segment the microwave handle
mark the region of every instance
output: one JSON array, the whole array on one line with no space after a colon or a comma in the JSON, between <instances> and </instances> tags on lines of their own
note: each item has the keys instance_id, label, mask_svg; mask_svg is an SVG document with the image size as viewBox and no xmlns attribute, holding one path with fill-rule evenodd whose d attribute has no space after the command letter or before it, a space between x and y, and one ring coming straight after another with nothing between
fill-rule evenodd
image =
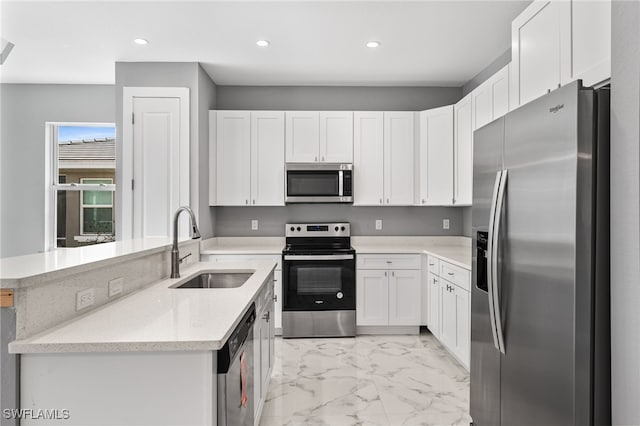
<instances>
[{"instance_id":1,"label":"microwave handle","mask_svg":"<svg viewBox=\"0 0 640 426\"><path fill-rule=\"evenodd\" d=\"M338 196L342 197L344 194L344 174L343 170L339 170L338 173Z\"/></svg>"}]
</instances>

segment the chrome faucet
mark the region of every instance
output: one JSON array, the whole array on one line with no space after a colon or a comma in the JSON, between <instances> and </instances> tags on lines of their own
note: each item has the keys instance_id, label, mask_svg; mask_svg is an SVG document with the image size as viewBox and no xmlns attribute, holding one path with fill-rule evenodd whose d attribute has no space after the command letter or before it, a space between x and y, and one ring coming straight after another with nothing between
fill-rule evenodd
<instances>
[{"instance_id":1,"label":"chrome faucet","mask_svg":"<svg viewBox=\"0 0 640 426\"><path fill-rule=\"evenodd\" d=\"M189 213L191 230L191 239L197 239L201 237L200 233L198 229L194 213L188 206L183 206L178 208L174 216L173 225L173 244L171 252L171 278L180 278L179 269L179 265L184 258L179 258L178 243L178 222L179 216L182 211L185 211Z\"/></svg>"}]
</instances>

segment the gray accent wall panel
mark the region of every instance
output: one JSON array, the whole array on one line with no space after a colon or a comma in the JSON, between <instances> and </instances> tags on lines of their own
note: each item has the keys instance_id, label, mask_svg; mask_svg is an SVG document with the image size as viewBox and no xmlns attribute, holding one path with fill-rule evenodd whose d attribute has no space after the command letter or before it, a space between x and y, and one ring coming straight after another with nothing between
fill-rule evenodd
<instances>
[{"instance_id":1,"label":"gray accent wall panel","mask_svg":"<svg viewBox=\"0 0 640 426\"><path fill-rule=\"evenodd\" d=\"M45 156L45 122L90 122L115 123L114 87L107 85L63 85L41 84L1 84L2 97L0 175L1 182L0 257L7 257L35 253L44 250L45 230L45 167L48 160Z\"/></svg>"},{"instance_id":2,"label":"gray accent wall panel","mask_svg":"<svg viewBox=\"0 0 640 426\"><path fill-rule=\"evenodd\" d=\"M356 110L364 111L369 110L378 111L393 110L418 111L453 104L462 98L462 92L460 87L377 87L335 86L218 86L216 106L221 110Z\"/></svg>"},{"instance_id":3,"label":"gray accent wall panel","mask_svg":"<svg viewBox=\"0 0 640 426\"><path fill-rule=\"evenodd\" d=\"M640 131L640 2L614 0L612 4L611 153L611 214L610 221L611 251L611 336L612 410L612 422L616 425L640 425L640 236L640 151L639 147Z\"/></svg>"},{"instance_id":4,"label":"gray accent wall panel","mask_svg":"<svg viewBox=\"0 0 640 426\"><path fill-rule=\"evenodd\" d=\"M229 236L284 236L285 223L306 222L334 222L343 221L350 222L352 235L359 236L458 236L462 234L462 212L461 208L445 207L354 207L350 205L328 204L296 204L283 207L217 207L215 235L220 237ZM450 219L450 230L442 230L442 221L446 218ZM383 219L383 230L375 230L375 219ZM251 231L251 222L254 218L259 221L259 230Z\"/></svg>"},{"instance_id":5,"label":"gray accent wall panel","mask_svg":"<svg viewBox=\"0 0 640 426\"><path fill-rule=\"evenodd\" d=\"M511 48L509 48L498 57L492 61L489 65L477 74L462 87L462 96L465 96L481 84L498 71L511 62L512 55L511 54Z\"/></svg>"}]
</instances>

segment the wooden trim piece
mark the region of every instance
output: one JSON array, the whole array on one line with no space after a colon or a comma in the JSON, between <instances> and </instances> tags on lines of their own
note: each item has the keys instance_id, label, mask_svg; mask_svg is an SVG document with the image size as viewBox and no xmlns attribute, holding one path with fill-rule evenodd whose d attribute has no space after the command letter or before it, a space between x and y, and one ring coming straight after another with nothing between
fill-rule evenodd
<instances>
[{"instance_id":1,"label":"wooden trim piece","mask_svg":"<svg viewBox=\"0 0 640 426\"><path fill-rule=\"evenodd\" d=\"M14 290L12 289L1 289L0 292L0 307L13 307L14 303Z\"/></svg>"}]
</instances>

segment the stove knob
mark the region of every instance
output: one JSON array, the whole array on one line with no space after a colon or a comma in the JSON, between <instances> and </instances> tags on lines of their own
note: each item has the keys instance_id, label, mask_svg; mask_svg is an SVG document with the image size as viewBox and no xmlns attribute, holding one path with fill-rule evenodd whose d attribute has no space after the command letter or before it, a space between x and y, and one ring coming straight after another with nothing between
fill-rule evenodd
<instances>
[{"instance_id":1,"label":"stove knob","mask_svg":"<svg viewBox=\"0 0 640 426\"><path fill-rule=\"evenodd\" d=\"M337 233L339 231L339 227L337 226L334 228Z\"/></svg>"},{"instance_id":2,"label":"stove knob","mask_svg":"<svg viewBox=\"0 0 640 426\"><path fill-rule=\"evenodd\" d=\"M293 227L290 227L290 231L293 231L291 232L295 231L295 227L291 226Z\"/></svg>"},{"instance_id":3,"label":"stove knob","mask_svg":"<svg viewBox=\"0 0 640 426\"><path fill-rule=\"evenodd\" d=\"M338 299L342 299L344 297L342 292L338 292L336 295L336 296Z\"/></svg>"},{"instance_id":4,"label":"stove knob","mask_svg":"<svg viewBox=\"0 0 640 426\"><path fill-rule=\"evenodd\" d=\"M345 226L342 226L341 229L341 231L345 231L346 227L345 229Z\"/></svg>"},{"instance_id":5,"label":"stove knob","mask_svg":"<svg viewBox=\"0 0 640 426\"><path fill-rule=\"evenodd\" d=\"M296 229L298 230L296 231L301 231L301 227L298 226Z\"/></svg>"}]
</instances>

